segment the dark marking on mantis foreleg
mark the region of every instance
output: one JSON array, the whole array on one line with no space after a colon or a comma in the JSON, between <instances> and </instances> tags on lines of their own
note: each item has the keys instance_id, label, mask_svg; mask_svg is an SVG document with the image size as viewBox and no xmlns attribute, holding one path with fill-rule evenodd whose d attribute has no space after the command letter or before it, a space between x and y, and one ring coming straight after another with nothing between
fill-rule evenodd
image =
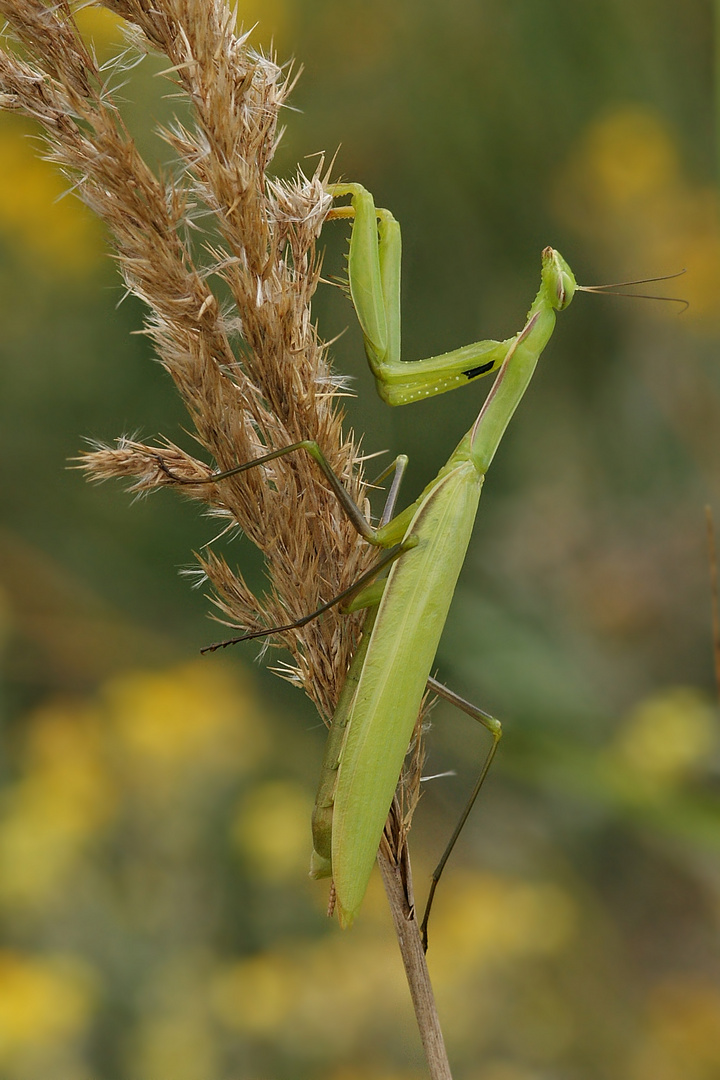
<instances>
[{"instance_id":1,"label":"dark marking on mantis foreleg","mask_svg":"<svg viewBox=\"0 0 720 1080\"><path fill-rule=\"evenodd\" d=\"M495 361L490 361L486 363L462 373L469 381L489 371L493 368Z\"/></svg>"}]
</instances>

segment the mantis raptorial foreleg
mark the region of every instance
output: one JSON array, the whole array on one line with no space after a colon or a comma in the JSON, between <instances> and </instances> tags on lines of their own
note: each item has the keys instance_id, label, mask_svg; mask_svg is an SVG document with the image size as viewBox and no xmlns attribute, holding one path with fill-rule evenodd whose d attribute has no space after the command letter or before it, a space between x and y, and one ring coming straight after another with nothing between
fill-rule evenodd
<instances>
[{"instance_id":1,"label":"mantis raptorial foreleg","mask_svg":"<svg viewBox=\"0 0 720 1080\"><path fill-rule=\"evenodd\" d=\"M352 219L352 228L348 258L348 289L362 330L366 355L375 379L379 396L389 405L402 405L453 390L499 369L515 338L503 341L485 340L473 343L447 353L421 360L405 361L401 359L401 239L400 226L389 210L376 207L372 194L357 182L329 185L327 190L334 198L350 196L350 205L333 206L328 215L328 219ZM687 302L677 298L652 296L617 291L622 288L677 277L680 273L601 286L577 286L574 279L566 278L563 288L569 287L568 302L576 288L588 292L633 296L677 303L687 308Z\"/></svg>"},{"instance_id":2,"label":"mantis raptorial foreleg","mask_svg":"<svg viewBox=\"0 0 720 1080\"><path fill-rule=\"evenodd\" d=\"M351 218L353 222L348 259L349 290L363 333L366 354L381 398L391 405L405 404L452 390L498 369L514 339L500 342L491 340L477 342L438 356L409 362L401 359L400 299L401 237L399 224L388 210L375 207L372 194L359 184L334 184L328 189L334 197L351 196L351 205L335 207L330 211L329 218Z\"/></svg>"}]
</instances>

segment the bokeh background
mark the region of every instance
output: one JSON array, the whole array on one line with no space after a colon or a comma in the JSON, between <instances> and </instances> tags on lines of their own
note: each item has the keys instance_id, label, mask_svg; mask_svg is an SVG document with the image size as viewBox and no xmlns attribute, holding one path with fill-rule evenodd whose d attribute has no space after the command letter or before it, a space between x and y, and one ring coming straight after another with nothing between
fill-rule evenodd
<instances>
[{"instance_id":1,"label":"bokeh background","mask_svg":"<svg viewBox=\"0 0 720 1080\"><path fill-rule=\"evenodd\" d=\"M373 0L350 7L325 0L242 0L239 12L258 44L304 64L276 164L282 174L316 151L336 152L338 174L364 183L403 223L405 358L515 333L537 288L540 250L549 243L561 249L583 283L689 270L684 278L660 288L691 300L681 317L673 305L579 295L559 326L489 476L474 539L437 661L444 680L503 719L506 733L496 765L437 898L429 959L457 1080L716 1080L720 1075L720 729L714 675L705 504L720 512L720 245L714 106L714 15L711 0L601 0ZM350 934L325 919L326 889L306 878L309 817L324 731L302 697L254 663L254 647L199 660L198 648L216 637L205 599L180 574L214 526L169 492L135 503L118 486L90 487L67 463L91 439L133 432L183 439L183 412L139 330L143 311L123 294L101 228L39 155L31 124L0 117L0 433L3 485L0 567L3 656L0 827L0 1076L9 1080L417 1080L426 1074L379 882ZM339 290L323 286L315 309L326 338L349 329L333 347L336 367L356 379L346 414L369 451L409 452L408 497L437 470L479 409L483 385L394 412L374 396L352 311ZM427 785L411 839L420 896L484 748L482 731L440 705L430 734L428 771L457 773ZM124 89L126 119L151 162L167 159L153 128L175 108L157 62L145 61ZM102 57L118 49L122 31L109 16L88 9L81 18ZM325 229L326 274L340 273L348 229L337 223Z\"/></svg>"}]
</instances>

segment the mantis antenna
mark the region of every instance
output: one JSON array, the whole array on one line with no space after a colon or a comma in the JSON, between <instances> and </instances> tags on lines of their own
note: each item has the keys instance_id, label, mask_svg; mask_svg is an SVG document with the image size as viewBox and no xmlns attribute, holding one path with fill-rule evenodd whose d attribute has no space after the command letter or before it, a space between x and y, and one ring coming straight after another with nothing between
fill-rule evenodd
<instances>
[{"instance_id":1,"label":"mantis antenna","mask_svg":"<svg viewBox=\"0 0 720 1080\"><path fill-rule=\"evenodd\" d=\"M689 301L681 298L631 292L623 292L618 290L633 286L674 279L686 274L686 267L677 272L670 274L602 285L590 286L576 286L577 290L589 293L622 296L681 304L682 306L678 314L682 313L689 308Z\"/></svg>"}]
</instances>

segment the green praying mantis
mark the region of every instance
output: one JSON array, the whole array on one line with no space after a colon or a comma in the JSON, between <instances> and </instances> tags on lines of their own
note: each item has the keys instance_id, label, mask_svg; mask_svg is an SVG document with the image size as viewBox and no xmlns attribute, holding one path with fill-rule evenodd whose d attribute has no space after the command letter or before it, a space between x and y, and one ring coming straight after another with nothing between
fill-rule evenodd
<instances>
[{"instance_id":1,"label":"green praying mantis","mask_svg":"<svg viewBox=\"0 0 720 1080\"><path fill-rule=\"evenodd\" d=\"M332 877L340 925L350 927L362 904L392 800L426 687L447 698L487 727L493 740L470 799L434 873L421 929L426 946L429 911L440 875L492 762L501 734L500 721L464 701L429 675L474 526L483 481L504 433L529 384L540 357L554 330L557 312L566 309L578 289L594 292L605 286L581 287L561 254L548 246L542 253L541 285L520 332L505 341L482 341L434 358L410 362L400 360L400 278L401 246L399 225L388 211L375 207L372 195L357 183L332 186L332 197L350 196L351 204L333 208L330 217L352 219L348 264L349 292L362 329L366 353L381 397L390 404L404 404L459 387L495 371L496 379L473 425L434 479L411 505L392 517L406 458L399 456L385 511L377 528L367 521L327 462L318 444L306 439L215 475L217 480L301 450L314 457L360 535L387 553L352 587L297 623L249 634L209 647L213 649L251 638L281 633L307 622L340 601L350 599L344 610L367 609L362 638L347 674L330 729L313 816L313 850L310 873L315 877Z\"/></svg>"},{"instance_id":2,"label":"green praying mantis","mask_svg":"<svg viewBox=\"0 0 720 1080\"><path fill-rule=\"evenodd\" d=\"M334 210L335 216L352 216L353 224L348 261L349 290L362 329L367 357L381 397L390 404L403 404L453 389L497 369L497 378L477 418L444 467L413 504L365 537L381 547L400 546L386 577L364 588L347 608L367 607L369 611L360 646L349 669L328 739L313 818L312 876L332 876L340 924L349 927L360 909L403 762L427 685L452 701L488 728L493 741L468 804L435 872L422 924L423 940L427 943L427 922L437 882L489 768L502 733L499 720L463 701L432 678L430 672L471 536L484 478L506 429L531 380L536 364L554 329L556 314L570 303L577 287L572 271L560 254L548 247L542 254L541 286L521 331L506 342L483 341L437 357L410 363L400 360L400 229L390 212L375 207L371 194L358 184L335 185L333 196L350 195L352 205Z\"/></svg>"}]
</instances>

